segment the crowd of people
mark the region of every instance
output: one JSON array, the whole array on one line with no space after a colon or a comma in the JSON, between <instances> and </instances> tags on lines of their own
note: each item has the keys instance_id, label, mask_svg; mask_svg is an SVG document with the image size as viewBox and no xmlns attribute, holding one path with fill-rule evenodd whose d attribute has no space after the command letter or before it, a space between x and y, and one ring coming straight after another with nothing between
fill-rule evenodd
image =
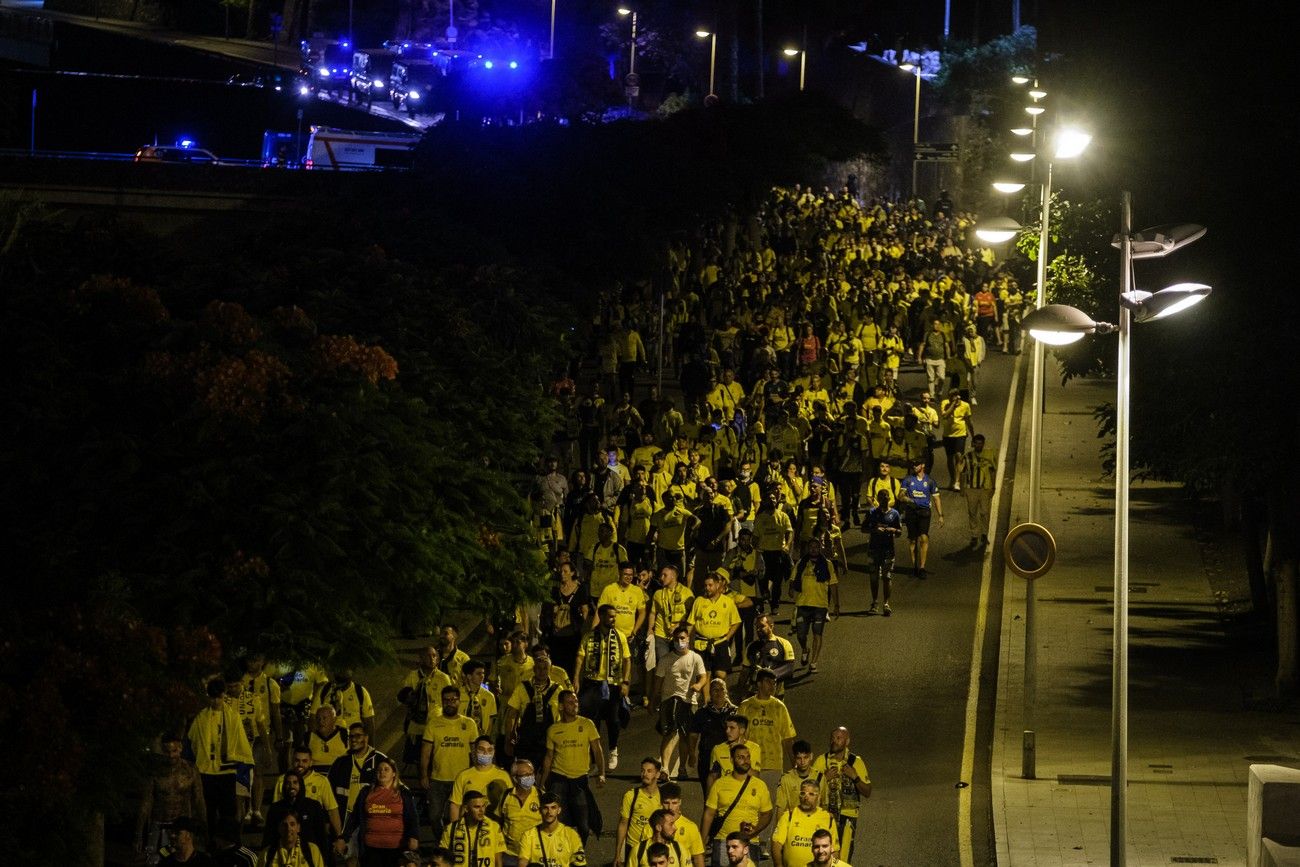
<instances>
[{"instance_id":1,"label":"crowd of people","mask_svg":"<svg viewBox=\"0 0 1300 867\"><path fill-rule=\"evenodd\" d=\"M848 726L836 726L818 746L799 736L783 696L792 678L816 675L826 628L841 611L841 583L853 568L869 573L872 615L892 616L896 547L904 538L909 570L926 578L929 533L945 521L942 489L963 495L972 549L988 545L987 522L997 467L976 427L980 367L987 351L1019 352L1022 294L989 251L966 246L973 219L941 195L938 203L860 201L853 193L779 188L755 214L716 221L669 245L657 279L604 296L590 335L595 377L562 372L551 387L570 423L534 481L528 504L536 543L553 567L548 599L492 618L499 644L496 659L470 658L453 627L443 627L394 697L406 712L400 757L375 749L375 701L349 672L302 672L282 684L256 655L237 673L208 682L209 703L182 737L169 737L139 815L136 844L151 863L312 867L430 863L463 867L583 867L591 835L613 834L615 867L744 867L769 855L777 867L830 867L851 861L857 819L872 787L864 758L851 752ZM622 796L617 821L605 822L592 789L620 766L620 737L635 719L652 720L660 748L640 761L637 782ZM912 397L898 383L903 364L924 370L926 387ZM864 533L868 562L850 564L845 537ZM243 847L240 833L252 828L263 834L257 854ZM930 475L942 450L945 485ZM779 633L784 607L793 641Z\"/></svg>"}]
</instances>

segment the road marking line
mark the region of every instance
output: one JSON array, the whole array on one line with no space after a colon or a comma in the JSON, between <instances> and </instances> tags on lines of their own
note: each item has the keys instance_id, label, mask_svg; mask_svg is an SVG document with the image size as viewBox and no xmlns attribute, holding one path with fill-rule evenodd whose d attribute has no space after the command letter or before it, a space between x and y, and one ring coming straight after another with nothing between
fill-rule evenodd
<instances>
[{"instance_id":1,"label":"road marking line","mask_svg":"<svg viewBox=\"0 0 1300 867\"><path fill-rule=\"evenodd\" d=\"M987 610L991 587L993 547L991 543L984 552L979 600L973 638L972 659L965 718L964 742L959 780L969 784L959 790L958 815L958 842L961 867L974 867L971 827L971 812L977 719L982 662L987 626ZM998 467L995 480L996 497L990 508L988 534L990 539L994 538L1002 497L1006 495L1005 479L1007 454L1012 420L1020 377L1021 364L1018 358L1013 368L998 457Z\"/></svg>"}]
</instances>

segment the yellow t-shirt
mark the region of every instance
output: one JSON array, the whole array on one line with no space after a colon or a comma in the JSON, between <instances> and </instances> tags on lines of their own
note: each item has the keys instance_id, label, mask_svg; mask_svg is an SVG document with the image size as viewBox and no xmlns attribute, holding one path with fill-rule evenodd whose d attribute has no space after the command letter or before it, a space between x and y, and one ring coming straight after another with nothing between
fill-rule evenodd
<instances>
[{"instance_id":1,"label":"yellow t-shirt","mask_svg":"<svg viewBox=\"0 0 1300 867\"><path fill-rule=\"evenodd\" d=\"M653 836L653 830L649 825L649 818L651 814L662 807L661 797L657 792L653 795L645 791L643 786L638 785L624 793L620 808L620 819L628 821L626 844L634 847L643 840Z\"/></svg>"},{"instance_id":2,"label":"yellow t-shirt","mask_svg":"<svg viewBox=\"0 0 1300 867\"><path fill-rule=\"evenodd\" d=\"M626 637L618 629L614 629L607 637L602 635L603 630L590 632L583 638L580 651L583 657L582 670L577 674L582 679L600 681L607 680L612 683L620 683L622 679L622 660L629 658L630 652ZM615 639L619 642L615 662L617 669L609 673L610 652L609 641Z\"/></svg>"},{"instance_id":3,"label":"yellow t-shirt","mask_svg":"<svg viewBox=\"0 0 1300 867\"><path fill-rule=\"evenodd\" d=\"M837 568L833 562L828 561L830 579L826 582L819 582L816 577L814 566L810 561L802 573L801 588L795 599L796 606L815 607L825 609L829 608L829 587L838 584ZM796 564L795 571L795 577L799 576L799 568Z\"/></svg>"},{"instance_id":4,"label":"yellow t-shirt","mask_svg":"<svg viewBox=\"0 0 1300 867\"><path fill-rule=\"evenodd\" d=\"M460 707L460 713L476 722L480 733L489 735L495 733L498 714L498 704L495 696L484 684L472 691L466 683L457 684L461 696Z\"/></svg>"},{"instance_id":5,"label":"yellow t-shirt","mask_svg":"<svg viewBox=\"0 0 1300 867\"><path fill-rule=\"evenodd\" d=\"M598 600L598 607L608 604L615 607L615 628L626 638L630 637L636 622L637 611L644 609L646 602L645 591L635 583L623 587L620 582L606 586Z\"/></svg>"},{"instance_id":6,"label":"yellow t-shirt","mask_svg":"<svg viewBox=\"0 0 1300 867\"><path fill-rule=\"evenodd\" d=\"M699 826L692 820L683 815L679 815L676 820L676 829L674 840L679 844L686 863L691 863L696 855L705 855L705 848Z\"/></svg>"},{"instance_id":7,"label":"yellow t-shirt","mask_svg":"<svg viewBox=\"0 0 1300 867\"><path fill-rule=\"evenodd\" d=\"M728 811L715 839L724 840L729 833L739 831L742 822L756 824L761 813L772 811L772 803L769 789L762 779L752 776L739 780L728 774L716 780L710 790L706 802L706 807L713 808L716 813ZM747 780L748 784L741 793L741 788ZM734 800L735 806L727 810Z\"/></svg>"},{"instance_id":8,"label":"yellow t-shirt","mask_svg":"<svg viewBox=\"0 0 1300 867\"><path fill-rule=\"evenodd\" d=\"M311 708L312 715L323 705L332 705L336 712L336 723L346 730L353 723L374 717L375 713L369 691L354 682L340 689L332 682L326 682L318 687L313 697Z\"/></svg>"},{"instance_id":9,"label":"yellow t-shirt","mask_svg":"<svg viewBox=\"0 0 1300 867\"><path fill-rule=\"evenodd\" d=\"M430 715L423 734L423 741L433 744L431 780L453 783L459 773L467 769L470 764L470 753L473 742L480 734L477 722L462 714L449 718L440 713Z\"/></svg>"},{"instance_id":10,"label":"yellow t-shirt","mask_svg":"<svg viewBox=\"0 0 1300 867\"><path fill-rule=\"evenodd\" d=\"M746 735L759 745L761 752L767 757L772 771L783 767L785 754L784 740L793 739L797 734L787 707L780 699L774 697L764 700L756 696L752 696L742 701L737 713L748 718L749 723Z\"/></svg>"},{"instance_id":11,"label":"yellow t-shirt","mask_svg":"<svg viewBox=\"0 0 1300 867\"><path fill-rule=\"evenodd\" d=\"M845 816L857 816L859 812L860 796L854 782L841 774L836 781L837 785L833 784L827 779L828 769L841 768L846 763L845 759L824 753L815 759L810 772L818 779L821 785L821 794L820 805L831 811L836 811ZM866 766L861 757L848 753L853 759L853 766L860 779L869 785L870 780Z\"/></svg>"},{"instance_id":12,"label":"yellow t-shirt","mask_svg":"<svg viewBox=\"0 0 1300 867\"><path fill-rule=\"evenodd\" d=\"M485 817L476 829L470 828L466 820L462 819L448 825L443 832L441 845L453 852L453 863L465 867L494 867L496 854L505 854L505 841L499 825L493 819Z\"/></svg>"},{"instance_id":13,"label":"yellow t-shirt","mask_svg":"<svg viewBox=\"0 0 1300 867\"><path fill-rule=\"evenodd\" d=\"M521 843L520 857L530 865L536 864L542 867L585 867L587 861L580 837L573 828L557 822L556 829L552 833L540 832L536 829L525 835Z\"/></svg>"},{"instance_id":14,"label":"yellow t-shirt","mask_svg":"<svg viewBox=\"0 0 1300 867\"><path fill-rule=\"evenodd\" d=\"M652 602L653 630L655 636L666 640L671 638L670 630L685 620L695 597L690 588L679 583L672 588L661 588L655 592Z\"/></svg>"},{"instance_id":15,"label":"yellow t-shirt","mask_svg":"<svg viewBox=\"0 0 1300 867\"><path fill-rule=\"evenodd\" d=\"M234 774L236 763L253 764L252 751L236 708L228 703L223 703L220 709L206 707L198 712L188 731L188 738L197 770L206 775Z\"/></svg>"},{"instance_id":16,"label":"yellow t-shirt","mask_svg":"<svg viewBox=\"0 0 1300 867\"><path fill-rule=\"evenodd\" d=\"M730 776L734 770L730 750L730 744L725 742L715 745L710 755L710 768L723 777ZM754 741L747 738L745 742L750 751L751 765L751 771L757 773L762 771L762 747Z\"/></svg>"},{"instance_id":17,"label":"yellow t-shirt","mask_svg":"<svg viewBox=\"0 0 1300 867\"><path fill-rule=\"evenodd\" d=\"M281 689L279 683L264 670L257 677L245 672L242 678L242 691L240 697L240 713L242 718L251 718L254 737L269 734L271 714L274 707L281 703ZM278 707L273 711L278 713Z\"/></svg>"},{"instance_id":18,"label":"yellow t-shirt","mask_svg":"<svg viewBox=\"0 0 1300 867\"><path fill-rule=\"evenodd\" d=\"M510 654L498 658L496 666L496 676L499 695L504 697L507 702L513 694L516 687L522 681L531 679L534 666L534 659L530 656L526 656L523 662L518 662Z\"/></svg>"},{"instance_id":19,"label":"yellow t-shirt","mask_svg":"<svg viewBox=\"0 0 1300 867\"><path fill-rule=\"evenodd\" d=\"M277 846L264 850L259 857L258 867L323 867L326 863L317 845L309 842L306 845L307 854L304 858L303 846L295 846L290 849L284 849Z\"/></svg>"},{"instance_id":20,"label":"yellow t-shirt","mask_svg":"<svg viewBox=\"0 0 1300 867\"><path fill-rule=\"evenodd\" d=\"M697 598L691 612L690 624L694 627L696 639L720 639L734 626L740 624L740 617L734 602L724 594L715 601L703 596Z\"/></svg>"},{"instance_id":21,"label":"yellow t-shirt","mask_svg":"<svg viewBox=\"0 0 1300 867\"><path fill-rule=\"evenodd\" d=\"M567 778L578 778L585 777L591 762L590 744L601 738L595 725L588 719L580 716L571 722L560 721L551 725L547 732L546 743L547 751L552 753L551 771Z\"/></svg>"},{"instance_id":22,"label":"yellow t-shirt","mask_svg":"<svg viewBox=\"0 0 1300 867\"><path fill-rule=\"evenodd\" d=\"M781 814L777 820L771 839L773 847L782 846L783 862L788 867L807 867L812 863L813 857L811 849L812 837L816 831L824 829L830 832L833 851L839 847L837 824L829 812L819 807L809 814L796 807Z\"/></svg>"},{"instance_id":23,"label":"yellow t-shirt","mask_svg":"<svg viewBox=\"0 0 1300 867\"><path fill-rule=\"evenodd\" d=\"M513 783L509 775L499 767L490 764L486 766L472 766L456 775L449 801L454 804L462 805L465 792L476 791L486 795L488 804L496 804L505 792L513 787Z\"/></svg>"},{"instance_id":24,"label":"yellow t-shirt","mask_svg":"<svg viewBox=\"0 0 1300 867\"><path fill-rule=\"evenodd\" d=\"M595 598L599 598L605 587L618 582L619 563L628 559L627 551L621 544L615 543L605 546L595 543L586 552L583 557L592 562L591 573L589 577L590 591Z\"/></svg>"},{"instance_id":25,"label":"yellow t-shirt","mask_svg":"<svg viewBox=\"0 0 1300 867\"><path fill-rule=\"evenodd\" d=\"M513 790L508 791L497 801L496 814L502 823L507 853L517 857L522 854L522 846L524 839L531 831L539 826L541 821L538 789L534 786L529 791L521 803Z\"/></svg>"},{"instance_id":26,"label":"yellow t-shirt","mask_svg":"<svg viewBox=\"0 0 1300 867\"><path fill-rule=\"evenodd\" d=\"M754 519L754 531L756 546L760 551L772 552L784 550L786 540L793 534L793 528L789 516L782 510L760 512Z\"/></svg>"},{"instance_id":27,"label":"yellow t-shirt","mask_svg":"<svg viewBox=\"0 0 1300 867\"><path fill-rule=\"evenodd\" d=\"M950 398L942 402L940 412L943 428L943 436L948 437L957 437L966 436L969 432L969 423L972 413L970 404L959 400L951 416L943 416L952 402Z\"/></svg>"},{"instance_id":28,"label":"yellow t-shirt","mask_svg":"<svg viewBox=\"0 0 1300 867\"><path fill-rule=\"evenodd\" d=\"M410 737L417 737L422 734L427 717L441 712L441 690L446 686L451 685L451 679L445 672L436 668L429 674L424 674L417 668L408 673L402 684L402 688L423 689L425 693L424 699L426 714L425 720L419 721L412 720L407 724L406 734Z\"/></svg>"},{"instance_id":29,"label":"yellow t-shirt","mask_svg":"<svg viewBox=\"0 0 1300 867\"><path fill-rule=\"evenodd\" d=\"M684 536L687 522L690 512L679 500L674 505L672 509L662 508L652 516L652 526L658 530L654 541L660 549L666 551L684 551Z\"/></svg>"},{"instance_id":30,"label":"yellow t-shirt","mask_svg":"<svg viewBox=\"0 0 1300 867\"><path fill-rule=\"evenodd\" d=\"M784 773L779 780L778 788L775 794L774 807L779 812L798 808L799 802L799 793L802 783L808 780L818 783L818 778L809 771L806 775L800 776L797 770L792 769Z\"/></svg>"}]
</instances>

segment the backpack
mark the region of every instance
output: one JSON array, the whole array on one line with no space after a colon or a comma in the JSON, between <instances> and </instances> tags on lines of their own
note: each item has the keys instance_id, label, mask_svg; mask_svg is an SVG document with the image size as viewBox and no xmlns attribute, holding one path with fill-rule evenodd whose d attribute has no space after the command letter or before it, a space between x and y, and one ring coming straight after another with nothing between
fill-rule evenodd
<instances>
[{"instance_id":1,"label":"backpack","mask_svg":"<svg viewBox=\"0 0 1300 867\"><path fill-rule=\"evenodd\" d=\"M330 704L338 716L342 716L341 703L338 699L340 694L332 682L322 690L321 700L323 704ZM351 684L357 701L358 715L365 706L361 685L354 679ZM427 700L426 698L425 713L427 720ZM421 690L422 695L425 690Z\"/></svg>"}]
</instances>

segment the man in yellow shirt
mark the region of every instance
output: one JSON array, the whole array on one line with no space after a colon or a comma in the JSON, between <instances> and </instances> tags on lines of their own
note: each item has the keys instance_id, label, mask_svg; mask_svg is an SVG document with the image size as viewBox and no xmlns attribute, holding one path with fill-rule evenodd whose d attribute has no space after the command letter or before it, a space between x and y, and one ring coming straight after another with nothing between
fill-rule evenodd
<instances>
[{"instance_id":1,"label":"man in yellow shirt","mask_svg":"<svg viewBox=\"0 0 1300 867\"><path fill-rule=\"evenodd\" d=\"M444 825L444 816L457 776L470 766L470 755L473 743L480 733L476 721L460 713L460 689L455 686L446 686L441 692L442 713L429 717L423 736L419 772L420 787L428 792L431 828L435 839L441 839Z\"/></svg>"},{"instance_id":2,"label":"man in yellow shirt","mask_svg":"<svg viewBox=\"0 0 1300 867\"><path fill-rule=\"evenodd\" d=\"M281 689L278 681L266 671L266 662L264 654L253 654L243 660L244 672L242 677L241 716L247 719L251 710L253 735L250 740L256 762L251 788L251 819L255 828L263 823L261 809L266 788L265 780L276 775L281 748L289 743L283 731L281 712Z\"/></svg>"},{"instance_id":3,"label":"man in yellow shirt","mask_svg":"<svg viewBox=\"0 0 1300 867\"><path fill-rule=\"evenodd\" d=\"M563 690L560 695L561 719L548 728L545 757L543 761L540 781L543 787L557 795L564 811L572 817L576 829L584 845L590 833L588 802L590 795L587 770L594 765L598 774L598 784L603 786L605 782L605 762L598 729L592 720L578 715L578 698L572 690Z\"/></svg>"},{"instance_id":4,"label":"man in yellow shirt","mask_svg":"<svg viewBox=\"0 0 1300 867\"><path fill-rule=\"evenodd\" d=\"M960 389L950 389L949 398L940 405L940 416L951 489L961 491L961 476L964 464L964 453L967 437L974 432L971 404L962 399Z\"/></svg>"},{"instance_id":5,"label":"man in yellow shirt","mask_svg":"<svg viewBox=\"0 0 1300 867\"><path fill-rule=\"evenodd\" d=\"M440 658L438 648L429 644L421 650L417 667L407 674L398 693L398 700L406 708L404 727L406 742L404 753L404 763L413 764L418 761L424 729L432 709L439 707L442 687L451 686L451 680L438 666Z\"/></svg>"},{"instance_id":6,"label":"man in yellow shirt","mask_svg":"<svg viewBox=\"0 0 1300 867\"><path fill-rule=\"evenodd\" d=\"M671 564L664 564L659 571L660 589L653 594L650 606L657 659L667 656L671 649L671 636L678 626L686 625L695 599L694 593L680 579L680 573L677 567ZM652 686L651 696L658 696L657 686Z\"/></svg>"},{"instance_id":7,"label":"man in yellow shirt","mask_svg":"<svg viewBox=\"0 0 1300 867\"><path fill-rule=\"evenodd\" d=\"M856 823L859 817L861 800L871 795L871 784L864 760L849 751L850 734L846 727L840 726L831 733L829 750L815 759L811 771L819 780L821 788L821 804L835 817L840 843L840 853L843 859L851 861Z\"/></svg>"},{"instance_id":8,"label":"man in yellow shirt","mask_svg":"<svg viewBox=\"0 0 1300 867\"><path fill-rule=\"evenodd\" d=\"M450 823L440 836L441 845L453 852L455 867L502 867L505 850L505 841L499 825L487 815L487 798L482 792L470 791L465 793L464 812L460 819Z\"/></svg>"},{"instance_id":9,"label":"man in yellow shirt","mask_svg":"<svg viewBox=\"0 0 1300 867\"><path fill-rule=\"evenodd\" d=\"M195 717L188 731L188 742L201 779L207 812L206 826L211 832L219 819L232 818L238 821L240 817L236 815L236 771L239 764L252 765L254 760L251 746L245 733L236 707L225 700L226 684L222 677L210 679L206 688L208 703Z\"/></svg>"},{"instance_id":10,"label":"man in yellow shirt","mask_svg":"<svg viewBox=\"0 0 1300 867\"><path fill-rule=\"evenodd\" d=\"M699 521L671 487L662 494L663 506L652 515L648 542L656 547L656 566L672 565L677 569L680 577L686 575L686 537Z\"/></svg>"},{"instance_id":11,"label":"man in yellow shirt","mask_svg":"<svg viewBox=\"0 0 1300 867\"><path fill-rule=\"evenodd\" d=\"M794 808L799 804L799 792L803 783L810 780L820 786L818 779L811 773L813 757L811 744L806 740L800 739L792 745L793 767L782 775L774 797L775 808L778 814Z\"/></svg>"},{"instance_id":12,"label":"man in yellow shirt","mask_svg":"<svg viewBox=\"0 0 1300 867\"><path fill-rule=\"evenodd\" d=\"M365 688L355 682L350 671L341 670L334 673L333 681L321 684L314 693L311 709L313 713L325 704L334 707L338 724L346 729L354 722L360 722L366 729L368 737L373 740L375 735L374 722L375 713L370 694Z\"/></svg>"},{"instance_id":13,"label":"man in yellow shirt","mask_svg":"<svg viewBox=\"0 0 1300 867\"><path fill-rule=\"evenodd\" d=\"M813 835L820 830L827 830L831 833L832 847L836 847L836 822L829 812L819 807L819 783L812 778L802 782L799 789L798 806L779 814L771 839L771 848L775 867L809 867L813 860L812 843Z\"/></svg>"},{"instance_id":14,"label":"man in yellow shirt","mask_svg":"<svg viewBox=\"0 0 1300 867\"><path fill-rule=\"evenodd\" d=\"M772 804L770 792L763 781L750 773L750 748L743 744L735 744L731 749L732 772L720 778L710 787L700 825L708 830L709 844L714 853L713 864L721 863L723 845L727 835L737 830L750 841L755 841L772 820Z\"/></svg>"},{"instance_id":15,"label":"man in yellow shirt","mask_svg":"<svg viewBox=\"0 0 1300 867\"><path fill-rule=\"evenodd\" d=\"M762 748L755 742L748 738L748 719L737 712L729 717L724 724L725 740L713 747L709 757L709 771L704 783L706 791L711 788L718 778L725 777L733 771L731 755L734 747L745 746L749 752L749 770L757 776L763 766Z\"/></svg>"},{"instance_id":16,"label":"man in yellow shirt","mask_svg":"<svg viewBox=\"0 0 1300 867\"><path fill-rule=\"evenodd\" d=\"M626 561L619 564L619 578L617 583L605 587L598 600L598 607L608 605L612 606L615 611L614 625L627 641L640 633L646 618L646 597L644 591L636 582L636 569L633 563Z\"/></svg>"},{"instance_id":17,"label":"man in yellow shirt","mask_svg":"<svg viewBox=\"0 0 1300 867\"><path fill-rule=\"evenodd\" d=\"M823 555L821 539L814 537L809 542L807 555L796 564L794 577L796 613L795 626L802 652L801 664L808 664L810 672L816 672L824 630L830 616L839 616L840 608L837 567L833 561ZM812 634L811 645L809 639L810 630Z\"/></svg>"},{"instance_id":18,"label":"man in yellow shirt","mask_svg":"<svg viewBox=\"0 0 1300 867\"><path fill-rule=\"evenodd\" d=\"M500 795L490 813L501 825L506 843L505 867L515 867L509 862L520 860L525 846L525 838L542 823L540 792L536 784L536 774L532 762L526 759L518 759L512 764L511 775L512 787Z\"/></svg>"},{"instance_id":19,"label":"man in yellow shirt","mask_svg":"<svg viewBox=\"0 0 1300 867\"><path fill-rule=\"evenodd\" d=\"M340 834L343 828L337 799L328 777L313 768L313 756L309 749L302 747L296 747L293 752L291 768L301 776L303 787L303 794L320 804L335 835ZM273 801L279 801L284 795L285 776L281 775L277 781L272 794Z\"/></svg>"},{"instance_id":20,"label":"man in yellow shirt","mask_svg":"<svg viewBox=\"0 0 1300 867\"><path fill-rule=\"evenodd\" d=\"M676 839L676 817L670 810L660 808L654 811L648 820L649 835L634 847L629 852L629 861L637 867L685 867L686 856L681 845Z\"/></svg>"},{"instance_id":21,"label":"man in yellow shirt","mask_svg":"<svg viewBox=\"0 0 1300 867\"><path fill-rule=\"evenodd\" d=\"M551 792L540 796L541 822L534 831L523 838L517 867L529 867L533 864L543 867L586 867L587 861L582 841L575 829L560 822L561 805L557 796Z\"/></svg>"},{"instance_id":22,"label":"man in yellow shirt","mask_svg":"<svg viewBox=\"0 0 1300 867\"><path fill-rule=\"evenodd\" d=\"M704 580L705 595L696 599L689 617L692 636L692 647L703 659L707 669L717 677L726 678L731 669L730 644L741 623L741 618L734 601L723 593L728 583L715 570L707 574Z\"/></svg>"},{"instance_id":23,"label":"man in yellow shirt","mask_svg":"<svg viewBox=\"0 0 1300 867\"><path fill-rule=\"evenodd\" d=\"M553 666L548 654L537 648L534 653L534 665L532 677L517 686L508 703L504 728L506 743L514 742L514 756L532 761L534 768L540 768L545 752L546 731L560 717L559 694L570 685L562 669Z\"/></svg>"},{"instance_id":24,"label":"man in yellow shirt","mask_svg":"<svg viewBox=\"0 0 1300 867\"><path fill-rule=\"evenodd\" d=\"M460 707L462 713L475 721L478 725L480 734L487 736L493 736L497 730L498 704L496 697L486 685L486 663L480 660L471 660L462 667L462 676L459 686L461 696Z\"/></svg>"},{"instance_id":25,"label":"man in yellow shirt","mask_svg":"<svg viewBox=\"0 0 1300 867\"><path fill-rule=\"evenodd\" d=\"M674 782L669 782L660 787L660 791L663 808L675 816L675 833L673 838L679 845L684 865L691 867L704 867L705 857L705 848L699 826L692 820L682 814L681 803L681 786Z\"/></svg>"},{"instance_id":26,"label":"man in yellow shirt","mask_svg":"<svg viewBox=\"0 0 1300 867\"><path fill-rule=\"evenodd\" d=\"M773 775L769 784L778 783L781 775L791 760L791 749L796 733L788 708L782 700L775 697L776 675L772 670L760 669L756 678L757 694L746 699L739 705L738 713L748 719L748 735L759 747L767 762L765 772Z\"/></svg>"},{"instance_id":27,"label":"man in yellow shirt","mask_svg":"<svg viewBox=\"0 0 1300 867\"><path fill-rule=\"evenodd\" d=\"M813 834L812 845L812 859L811 864L815 867L851 867L847 861L836 857L836 846L832 831L828 830L819 830Z\"/></svg>"},{"instance_id":28,"label":"man in yellow shirt","mask_svg":"<svg viewBox=\"0 0 1300 867\"><path fill-rule=\"evenodd\" d=\"M770 607L771 613L776 614L779 608L784 580L789 577L791 565L790 552L794 537L794 528L788 514L781 508L781 496L778 487L772 486L766 492L763 503L755 517L753 528L757 547L764 559L764 573L760 583L760 594Z\"/></svg>"},{"instance_id":29,"label":"man in yellow shirt","mask_svg":"<svg viewBox=\"0 0 1300 867\"><path fill-rule=\"evenodd\" d=\"M632 854L642 842L652 837L654 833L649 821L652 814L661 809L662 805L658 782L663 765L656 759L648 757L642 760L639 784L626 792L622 798L619 823L617 828L614 861L616 867L623 867L631 861Z\"/></svg>"},{"instance_id":30,"label":"man in yellow shirt","mask_svg":"<svg viewBox=\"0 0 1300 867\"><path fill-rule=\"evenodd\" d=\"M628 561L626 547L614 541L614 525L603 523L597 529L598 540L583 552L583 557L592 597L598 599L606 587L617 582L620 563Z\"/></svg>"},{"instance_id":31,"label":"man in yellow shirt","mask_svg":"<svg viewBox=\"0 0 1300 867\"><path fill-rule=\"evenodd\" d=\"M965 456L963 477L972 548L989 545L987 532L997 467L995 459L985 451L985 438L981 433L972 436L972 449Z\"/></svg>"},{"instance_id":32,"label":"man in yellow shirt","mask_svg":"<svg viewBox=\"0 0 1300 867\"><path fill-rule=\"evenodd\" d=\"M494 764L495 752L493 739L486 735L479 735L473 743L472 764L457 775L449 800L449 818L454 822L460 818L466 793L470 791L482 792L487 796L489 805L498 803L512 786L511 777L502 769Z\"/></svg>"},{"instance_id":33,"label":"man in yellow shirt","mask_svg":"<svg viewBox=\"0 0 1300 867\"><path fill-rule=\"evenodd\" d=\"M603 605L598 608L598 625L584 637L579 647L575 665L574 680L585 717L605 726L609 744L608 770L615 770L618 762L618 742L621 729L620 712L630 690L631 656L627 640L614 626L616 612L612 605ZM566 803L566 810L573 816Z\"/></svg>"}]
</instances>

